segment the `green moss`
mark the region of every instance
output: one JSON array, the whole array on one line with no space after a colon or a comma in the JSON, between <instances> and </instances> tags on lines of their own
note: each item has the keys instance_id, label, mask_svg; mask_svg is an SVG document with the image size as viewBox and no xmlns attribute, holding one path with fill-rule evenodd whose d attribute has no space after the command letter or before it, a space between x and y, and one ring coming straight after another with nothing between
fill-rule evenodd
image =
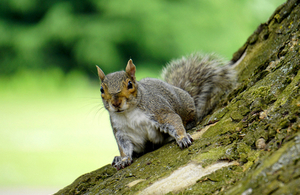
<instances>
[{"instance_id":1,"label":"green moss","mask_svg":"<svg viewBox=\"0 0 300 195\"><path fill-rule=\"evenodd\" d=\"M230 147L224 148L226 147L218 147L216 148L210 149L209 151L202 153L200 153L192 159L200 163L204 166L205 166L214 162L215 162L221 158L226 152L226 151L230 154L231 152Z\"/></svg>"},{"instance_id":2,"label":"green moss","mask_svg":"<svg viewBox=\"0 0 300 195\"><path fill-rule=\"evenodd\" d=\"M254 89L256 90L250 91L252 98L256 98L261 97L263 98L267 96L270 92L270 86L261 86L257 88Z\"/></svg>"},{"instance_id":3,"label":"green moss","mask_svg":"<svg viewBox=\"0 0 300 195\"><path fill-rule=\"evenodd\" d=\"M300 190L299 185L290 185L294 183L293 177L297 179L294 175L299 175L300 163L298 163L300 159L300 141L300 134L293 139L287 143L281 148L275 152L268 155L259 160L256 168L249 172L247 177L246 177L237 185L228 191L227 194L240 194L250 188L256 191L257 194L268 194L288 185L292 188L288 189L284 188L280 191L291 192L295 192ZM299 171L293 171L297 169Z\"/></svg>"},{"instance_id":4,"label":"green moss","mask_svg":"<svg viewBox=\"0 0 300 195\"><path fill-rule=\"evenodd\" d=\"M223 108L216 110L210 117L206 117L208 118L201 123L205 124L209 124L214 123L222 119L227 112L228 112L228 108L226 107L224 108Z\"/></svg>"},{"instance_id":5,"label":"green moss","mask_svg":"<svg viewBox=\"0 0 300 195\"><path fill-rule=\"evenodd\" d=\"M241 121L244 117L243 116L240 112L236 111L232 111L234 112L231 112L230 116L232 120L237 122Z\"/></svg>"},{"instance_id":6,"label":"green moss","mask_svg":"<svg viewBox=\"0 0 300 195\"><path fill-rule=\"evenodd\" d=\"M202 137L205 138L214 138L214 137L222 135L230 131L235 131L237 124L233 123L231 119L229 118L225 119L219 122L215 125L209 128L209 130L204 133Z\"/></svg>"}]
</instances>

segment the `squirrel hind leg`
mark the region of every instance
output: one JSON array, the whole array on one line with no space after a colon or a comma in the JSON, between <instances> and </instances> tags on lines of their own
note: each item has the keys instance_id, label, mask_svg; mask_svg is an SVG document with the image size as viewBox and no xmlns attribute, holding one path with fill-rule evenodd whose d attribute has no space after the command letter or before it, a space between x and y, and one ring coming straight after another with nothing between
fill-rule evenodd
<instances>
[{"instance_id":1,"label":"squirrel hind leg","mask_svg":"<svg viewBox=\"0 0 300 195\"><path fill-rule=\"evenodd\" d=\"M186 130L189 130L195 127L197 123L197 120L194 120L186 124Z\"/></svg>"}]
</instances>

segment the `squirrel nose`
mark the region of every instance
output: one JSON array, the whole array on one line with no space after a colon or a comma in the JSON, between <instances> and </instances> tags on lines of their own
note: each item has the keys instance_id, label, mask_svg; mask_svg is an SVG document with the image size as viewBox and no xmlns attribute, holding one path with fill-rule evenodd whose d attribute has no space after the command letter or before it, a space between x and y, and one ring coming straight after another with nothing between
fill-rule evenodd
<instances>
[{"instance_id":1,"label":"squirrel nose","mask_svg":"<svg viewBox=\"0 0 300 195\"><path fill-rule=\"evenodd\" d=\"M114 100L112 103L112 104L115 108L119 108L121 104L121 101L119 100Z\"/></svg>"}]
</instances>

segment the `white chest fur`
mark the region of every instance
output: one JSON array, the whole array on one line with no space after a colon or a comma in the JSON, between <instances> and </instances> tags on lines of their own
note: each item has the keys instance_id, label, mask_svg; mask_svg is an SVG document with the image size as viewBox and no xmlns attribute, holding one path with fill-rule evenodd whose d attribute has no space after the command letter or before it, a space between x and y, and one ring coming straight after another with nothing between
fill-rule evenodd
<instances>
[{"instance_id":1,"label":"white chest fur","mask_svg":"<svg viewBox=\"0 0 300 195\"><path fill-rule=\"evenodd\" d=\"M146 115L143 111L137 108L130 111L127 111L123 113L119 113L111 112L111 116L112 122L117 133L128 138L130 140L134 147L134 152L139 152L143 151L145 142L149 141L153 143L162 143L164 138L160 131L158 129L158 125L155 121L151 120L150 121L150 117Z\"/></svg>"}]
</instances>

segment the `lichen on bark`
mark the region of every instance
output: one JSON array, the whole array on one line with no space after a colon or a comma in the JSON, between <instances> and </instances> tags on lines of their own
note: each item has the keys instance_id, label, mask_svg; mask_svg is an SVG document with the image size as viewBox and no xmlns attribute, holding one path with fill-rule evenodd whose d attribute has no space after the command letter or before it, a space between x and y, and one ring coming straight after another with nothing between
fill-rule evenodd
<instances>
[{"instance_id":1,"label":"lichen on bark","mask_svg":"<svg viewBox=\"0 0 300 195\"><path fill-rule=\"evenodd\" d=\"M171 142L154 151L137 158L132 165L120 171L116 171L109 165L82 176L55 194L138 194L158 180L168 177L176 170L190 163L200 164L204 168L219 162L238 162L238 164L230 165L200 178L193 184L178 191L167 193L194 194L211 194L215 193L226 194L300 194L300 75L300 0L289 0L277 9L267 22L260 25L256 31L250 36L246 42L233 56L233 60L237 60L246 52L245 56L237 68L239 84L235 90L230 93L225 101L221 102L215 110L201 122L198 127L189 131L196 139L191 147L183 150L179 149L175 142Z\"/></svg>"}]
</instances>

